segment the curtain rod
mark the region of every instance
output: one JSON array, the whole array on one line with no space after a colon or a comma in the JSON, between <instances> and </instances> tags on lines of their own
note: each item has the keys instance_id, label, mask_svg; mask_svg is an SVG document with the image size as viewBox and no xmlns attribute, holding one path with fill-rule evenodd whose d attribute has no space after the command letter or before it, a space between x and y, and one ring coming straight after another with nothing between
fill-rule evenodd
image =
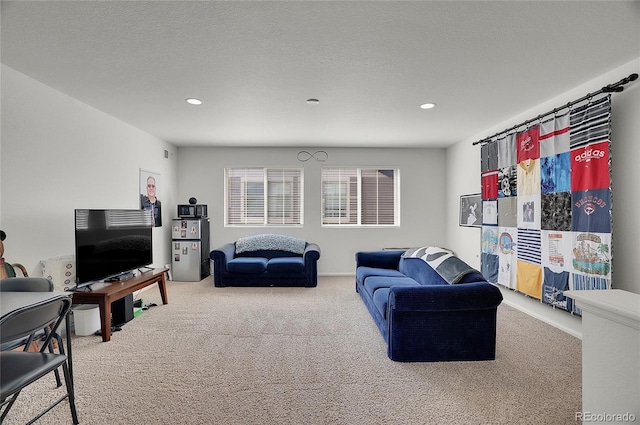
<instances>
[{"instance_id":1,"label":"curtain rod","mask_svg":"<svg viewBox=\"0 0 640 425\"><path fill-rule=\"evenodd\" d=\"M574 105L584 101L589 100L593 97L603 93L622 92L624 89L624 85L638 79L638 73L634 73L616 83L610 84L593 93L588 94L579 99L567 103L567 104L547 112L536 117L499 132L491 136L475 142L472 145L482 144L487 143L498 136L508 133L522 126L525 126L530 123L539 120L549 115L555 114L561 110L569 108Z\"/></svg>"}]
</instances>

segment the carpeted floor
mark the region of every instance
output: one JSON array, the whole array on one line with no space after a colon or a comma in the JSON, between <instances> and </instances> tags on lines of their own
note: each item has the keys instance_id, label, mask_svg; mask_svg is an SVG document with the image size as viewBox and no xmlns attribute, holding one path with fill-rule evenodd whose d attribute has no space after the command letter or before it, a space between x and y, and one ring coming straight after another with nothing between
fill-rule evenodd
<instances>
[{"instance_id":1,"label":"carpeted floor","mask_svg":"<svg viewBox=\"0 0 640 425\"><path fill-rule=\"evenodd\" d=\"M400 363L387 359L385 344L354 288L354 277L320 277L318 288L214 288L210 278L198 283L168 282L169 305L162 305L155 286L140 295L147 302L159 303L126 325L105 344L98 336L75 337L73 342L76 395L80 422L87 425L116 424L355 424L575 424L575 412L581 410L581 341L503 304L498 312L497 360L485 362ZM52 395L55 381L51 375L24 390L5 423L22 425L37 408L43 393ZM38 421L38 425L71 423L68 405L64 402Z\"/></svg>"}]
</instances>

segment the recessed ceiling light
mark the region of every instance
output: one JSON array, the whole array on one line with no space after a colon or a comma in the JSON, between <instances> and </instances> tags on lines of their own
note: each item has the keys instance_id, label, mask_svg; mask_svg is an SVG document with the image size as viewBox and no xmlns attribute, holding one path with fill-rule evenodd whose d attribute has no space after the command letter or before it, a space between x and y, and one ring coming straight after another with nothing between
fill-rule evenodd
<instances>
[{"instance_id":1,"label":"recessed ceiling light","mask_svg":"<svg viewBox=\"0 0 640 425\"><path fill-rule=\"evenodd\" d=\"M311 98L306 100L306 103L311 105L315 105L319 104L319 100L314 98Z\"/></svg>"},{"instance_id":2,"label":"recessed ceiling light","mask_svg":"<svg viewBox=\"0 0 640 425\"><path fill-rule=\"evenodd\" d=\"M434 103L425 103L421 105L420 104L420 108L425 109L431 109L435 107L437 105Z\"/></svg>"},{"instance_id":3,"label":"recessed ceiling light","mask_svg":"<svg viewBox=\"0 0 640 425\"><path fill-rule=\"evenodd\" d=\"M194 98L188 98L187 97L186 102L192 105L200 105L203 103L200 99Z\"/></svg>"}]
</instances>

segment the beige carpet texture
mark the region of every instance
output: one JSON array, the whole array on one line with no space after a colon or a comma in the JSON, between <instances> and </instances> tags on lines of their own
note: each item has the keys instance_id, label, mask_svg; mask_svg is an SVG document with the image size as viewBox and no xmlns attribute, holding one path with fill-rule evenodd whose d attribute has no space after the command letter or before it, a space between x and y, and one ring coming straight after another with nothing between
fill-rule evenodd
<instances>
[{"instance_id":1,"label":"beige carpet texture","mask_svg":"<svg viewBox=\"0 0 640 425\"><path fill-rule=\"evenodd\" d=\"M156 285L137 295L147 303L158 303L113 334L110 342L102 343L100 336L73 337L76 402L81 425L140 424L347 424L351 425L398 424L574 424L581 407L581 340L503 304L498 309L496 361L472 362L400 363L387 359L385 343L355 289L354 277L322 277L316 288L215 288L210 277L200 282L168 282L169 305L162 305ZM24 390L6 420L5 425L23 424L57 393L52 374ZM72 423L67 402L63 402L36 423L40 425Z\"/></svg>"}]
</instances>

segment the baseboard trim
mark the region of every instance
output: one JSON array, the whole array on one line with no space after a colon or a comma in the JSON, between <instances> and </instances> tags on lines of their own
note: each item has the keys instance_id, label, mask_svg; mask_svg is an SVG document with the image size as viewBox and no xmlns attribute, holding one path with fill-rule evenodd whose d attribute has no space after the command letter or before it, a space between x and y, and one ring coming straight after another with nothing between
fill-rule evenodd
<instances>
[{"instance_id":1,"label":"baseboard trim","mask_svg":"<svg viewBox=\"0 0 640 425\"><path fill-rule=\"evenodd\" d=\"M531 304L534 300L528 299L524 294L516 293L510 290L500 288L504 296L503 303L520 311L534 318L542 321L577 338L582 339L582 322L580 316L572 315L567 312L555 309L548 305L543 304L535 300L535 305ZM516 297L522 297L518 300Z\"/></svg>"}]
</instances>

